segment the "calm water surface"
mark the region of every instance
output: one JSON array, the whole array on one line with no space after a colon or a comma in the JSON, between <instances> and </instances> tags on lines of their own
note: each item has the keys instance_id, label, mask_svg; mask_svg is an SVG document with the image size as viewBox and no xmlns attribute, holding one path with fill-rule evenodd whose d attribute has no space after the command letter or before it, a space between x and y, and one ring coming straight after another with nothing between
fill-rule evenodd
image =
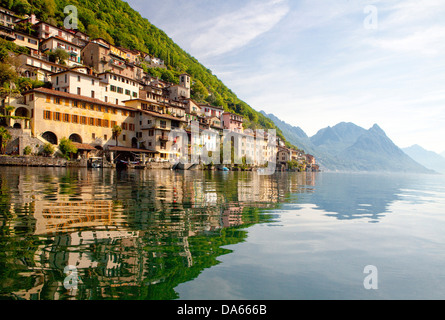
<instances>
[{"instance_id":1,"label":"calm water surface","mask_svg":"<svg viewBox=\"0 0 445 320\"><path fill-rule=\"evenodd\" d=\"M0 169L0 298L45 300L90 299L189 299L270 299L445 299L445 176L430 175L310 173L278 173L272 176L259 176L255 173L136 171L36 168L4 168ZM366 290L364 267L370 265L375 266L378 290ZM77 289L73 288L73 274L66 267L77 270Z\"/></svg>"}]
</instances>

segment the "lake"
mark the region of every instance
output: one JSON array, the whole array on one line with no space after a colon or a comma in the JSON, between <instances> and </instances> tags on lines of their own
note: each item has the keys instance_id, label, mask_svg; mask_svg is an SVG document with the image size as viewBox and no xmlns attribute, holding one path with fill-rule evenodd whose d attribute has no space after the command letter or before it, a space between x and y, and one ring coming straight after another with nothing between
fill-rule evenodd
<instances>
[{"instance_id":1,"label":"lake","mask_svg":"<svg viewBox=\"0 0 445 320\"><path fill-rule=\"evenodd\" d=\"M445 177L440 175L422 175L347 173L277 173L271 176L260 176L254 172L227 172L119 171L107 169L25 168L1 167L0 172L0 297L4 299L48 300L177 300L230 300L383 299L445 299Z\"/></svg>"}]
</instances>

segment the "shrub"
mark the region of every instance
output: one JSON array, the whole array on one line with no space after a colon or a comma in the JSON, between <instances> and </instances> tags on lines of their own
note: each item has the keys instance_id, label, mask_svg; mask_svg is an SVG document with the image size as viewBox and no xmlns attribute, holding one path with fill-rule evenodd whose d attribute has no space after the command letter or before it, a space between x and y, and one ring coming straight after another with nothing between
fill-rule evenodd
<instances>
[{"instance_id":1,"label":"shrub","mask_svg":"<svg viewBox=\"0 0 445 320\"><path fill-rule=\"evenodd\" d=\"M30 155L32 152L32 150L30 146L26 146L23 151L24 153L24 155Z\"/></svg>"},{"instance_id":2,"label":"shrub","mask_svg":"<svg viewBox=\"0 0 445 320\"><path fill-rule=\"evenodd\" d=\"M43 154L46 156L50 156L54 154L55 150L54 146L52 144L48 143L44 145L43 150Z\"/></svg>"}]
</instances>

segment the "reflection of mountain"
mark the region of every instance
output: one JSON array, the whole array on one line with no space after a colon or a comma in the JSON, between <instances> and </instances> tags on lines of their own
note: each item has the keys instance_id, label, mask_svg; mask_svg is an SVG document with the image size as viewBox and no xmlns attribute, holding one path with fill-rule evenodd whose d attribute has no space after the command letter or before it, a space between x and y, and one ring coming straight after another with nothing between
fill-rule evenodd
<instances>
[{"instance_id":1,"label":"reflection of mountain","mask_svg":"<svg viewBox=\"0 0 445 320\"><path fill-rule=\"evenodd\" d=\"M205 269L218 264L218 257L229 252L224 246L245 241L247 234L246 227L271 220L272 216L261 213L261 208L274 208L291 194L311 191L309 187L315 183L315 174L272 176L260 176L250 173L242 173L146 171L117 172L112 170L82 170L9 168L5 171L0 169L0 178L2 194L0 201L0 231L3 236L0 249L6 255L0 256L0 269L8 271L0 274L0 295L18 297L26 299L67 299L69 295L62 284L66 274L62 273L65 265L77 266L82 282L76 295L77 299L110 299L114 297L137 299L174 299L178 297L174 289L178 284L194 279Z\"/></svg>"},{"instance_id":2,"label":"reflection of mountain","mask_svg":"<svg viewBox=\"0 0 445 320\"><path fill-rule=\"evenodd\" d=\"M349 174L323 173L316 182L315 193L305 196L307 202L316 205L318 209L325 211L326 215L334 217L341 220L350 219L368 219L372 222L378 222L388 210L388 207L395 201L400 200L399 195L401 190L411 183L408 178L402 175L392 174L371 174L363 173Z\"/></svg>"}]
</instances>

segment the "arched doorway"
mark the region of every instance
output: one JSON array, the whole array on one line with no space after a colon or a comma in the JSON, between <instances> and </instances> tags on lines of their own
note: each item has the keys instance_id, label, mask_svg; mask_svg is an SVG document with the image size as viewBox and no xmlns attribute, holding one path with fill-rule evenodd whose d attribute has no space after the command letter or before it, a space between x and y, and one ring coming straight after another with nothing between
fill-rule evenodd
<instances>
[{"instance_id":1,"label":"arched doorway","mask_svg":"<svg viewBox=\"0 0 445 320\"><path fill-rule=\"evenodd\" d=\"M132 138L132 148L136 148L134 149L138 148L138 142L137 138Z\"/></svg>"},{"instance_id":2,"label":"arched doorway","mask_svg":"<svg viewBox=\"0 0 445 320\"><path fill-rule=\"evenodd\" d=\"M13 126L14 129L21 129L22 127L20 123L15 123Z\"/></svg>"},{"instance_id":3,"label":"arched doorway","mask_svg":"<svg viewBox=\"0 0 445 320\"><path fill-rule=\"evenodd\" d=\"M52 132L48 131L44 133L43 132L42 137L50 143L56 145L58 144L58 139L56 135Z\"/></svg>"},{"instance_id":4,"label":"arched doorway","mask_svg":"<svg viewBox=\"0 0 445 320\"><path fill-rule=\"evenodd\" d=\"M71 134L69 138L69 140L71 140L73 142L78 143L82 143L82 139L80 135L76 134Z\"/></svg>"}]
</instances>

